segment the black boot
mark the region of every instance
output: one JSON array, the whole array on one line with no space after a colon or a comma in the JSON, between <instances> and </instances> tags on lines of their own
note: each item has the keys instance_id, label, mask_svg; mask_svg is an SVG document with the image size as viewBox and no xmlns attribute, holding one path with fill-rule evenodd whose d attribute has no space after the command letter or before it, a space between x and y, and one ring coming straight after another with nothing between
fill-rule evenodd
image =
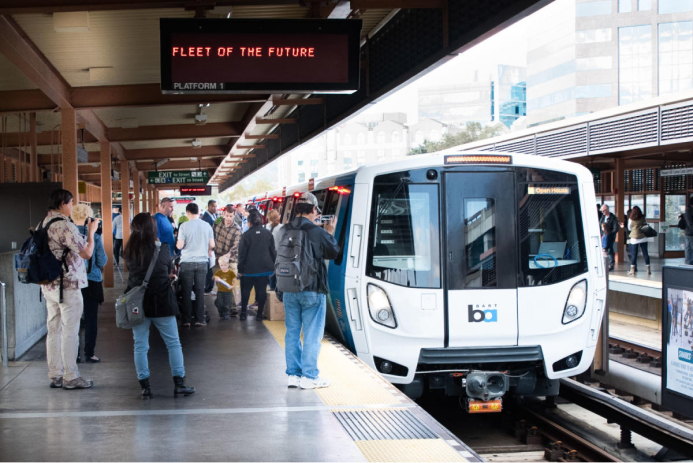
<instances>
[{"instance_id":1,"label":"black boot","mask_svg":"<svg viewBox=\"0 0 693 463\"><path fill-rule=\"evenodd\" d=\"M150 382L149 378L144 378L146 379L139 380L142 389L141 394L141 399L145 400L153 398L153 395L150 388Z\"/></svg>"},{"instance_id":2,"label":"black boot","mask_svg":"<svg viewBox=\"0 0 693 463\"><path fill-rule=\"evenodd\" d=\"M185 377L175 376L173 378L175 386L174 387L174 396L185 395L183 396L188 396L195 393L195 388L186 386Z\"/></svg>"}]
</instances>

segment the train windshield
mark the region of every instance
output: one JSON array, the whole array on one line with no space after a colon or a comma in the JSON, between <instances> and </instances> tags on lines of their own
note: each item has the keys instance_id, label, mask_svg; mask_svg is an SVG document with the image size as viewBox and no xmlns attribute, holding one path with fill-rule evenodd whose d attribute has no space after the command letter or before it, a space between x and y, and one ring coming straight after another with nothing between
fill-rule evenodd
<instances>
[{"instance_id":1,"label":"train windshield","mask_svg":"<svg viewBox=\"0 0 693 463\"><path fill-rule=\"evenodd\" d=\"M439 192L437 184L414 184L388 175L375 178L369 252L367 271L369 276L395 284L409 287L440 288L439 227Z\"/></svg>"},{"instance_id":2,"label":"train windshield","mask_svg":"<svg viewBox=\"0 0 693 463\"><path fill-rule=\"evenodd\" d=\"M516 187L517 191L520 259L520 286L533 286L551 284L569 279L588 271L579 193L577 179L574 175L537 169L518 169Z\"/></svg>"}]
</instances>

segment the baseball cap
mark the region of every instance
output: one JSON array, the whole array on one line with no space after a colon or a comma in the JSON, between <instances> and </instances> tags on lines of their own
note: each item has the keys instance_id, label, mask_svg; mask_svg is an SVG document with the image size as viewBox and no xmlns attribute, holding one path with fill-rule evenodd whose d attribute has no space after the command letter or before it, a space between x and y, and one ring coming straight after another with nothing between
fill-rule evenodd
<instances>
[{"instance_id":1,"label":"baseball cap","mask_svg":"<svg viewBox=\"0 0 693 463\"><path fill-rule=\"evenodd\" d=\"M299 205L301 203L309 204L316 207L316 210L318 214L319 214L323 213L318 205L318 200L312 193L306 192L301 195L301 196L298 201Z\"/></svg>"},{"instance_id":2,"label":"baseball cap","mask_svg":"<svg viewBox=\"0 0 693 463\"><path fill-rule=\"evenodd\" d=\"M166 202L175 202L175 200L169 197L163 197L165 198L161 199L160 204L164 204Z\"/></svg>"}]
</instances>

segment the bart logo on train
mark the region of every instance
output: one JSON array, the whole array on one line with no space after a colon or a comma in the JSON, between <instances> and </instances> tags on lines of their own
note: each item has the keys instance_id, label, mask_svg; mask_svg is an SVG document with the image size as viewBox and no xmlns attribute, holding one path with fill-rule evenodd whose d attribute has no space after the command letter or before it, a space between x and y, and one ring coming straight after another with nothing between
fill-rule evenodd
<instances>
[{"instance_id":1,"label":"bart logo on train","mask_svg":"<svg viewBox=\"0 0 693 463\"><path fill-rule=\"evenodd\" d=\"M480 310L478 303L475 310L474 307L471 303L468 307L468 317L470 323L476 323L485 322L489 323L498 321L497 316L497 309L485 309L486 305L482 305Z\"/></svg>"}]
</instances>

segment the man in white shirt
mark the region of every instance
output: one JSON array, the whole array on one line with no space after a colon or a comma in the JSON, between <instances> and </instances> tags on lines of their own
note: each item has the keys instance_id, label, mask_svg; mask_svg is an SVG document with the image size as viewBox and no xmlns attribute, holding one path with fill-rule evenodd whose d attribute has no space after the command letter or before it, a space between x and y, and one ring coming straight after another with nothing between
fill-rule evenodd
<instances>
[{"instance_id":1,"label":"man in white shirt","mask_svg":"<svg viewBox=\"0 0 693 463\"><path fill-rule=\"evenodd\" d=\"M207 223L200 219L199 208L196 203L189 203L186 208L186 214L188 221L180 225L176 247L181 250L180 279L182 285L183 297L182 317L184 326L190 326L192 315L192 300L191 296L193 289L195 293L195 326L206 326L204 302L204 294L205 280L209 265L209 260L212 255L215 245L212 227Z\"/></svg>"}]
</instances>

